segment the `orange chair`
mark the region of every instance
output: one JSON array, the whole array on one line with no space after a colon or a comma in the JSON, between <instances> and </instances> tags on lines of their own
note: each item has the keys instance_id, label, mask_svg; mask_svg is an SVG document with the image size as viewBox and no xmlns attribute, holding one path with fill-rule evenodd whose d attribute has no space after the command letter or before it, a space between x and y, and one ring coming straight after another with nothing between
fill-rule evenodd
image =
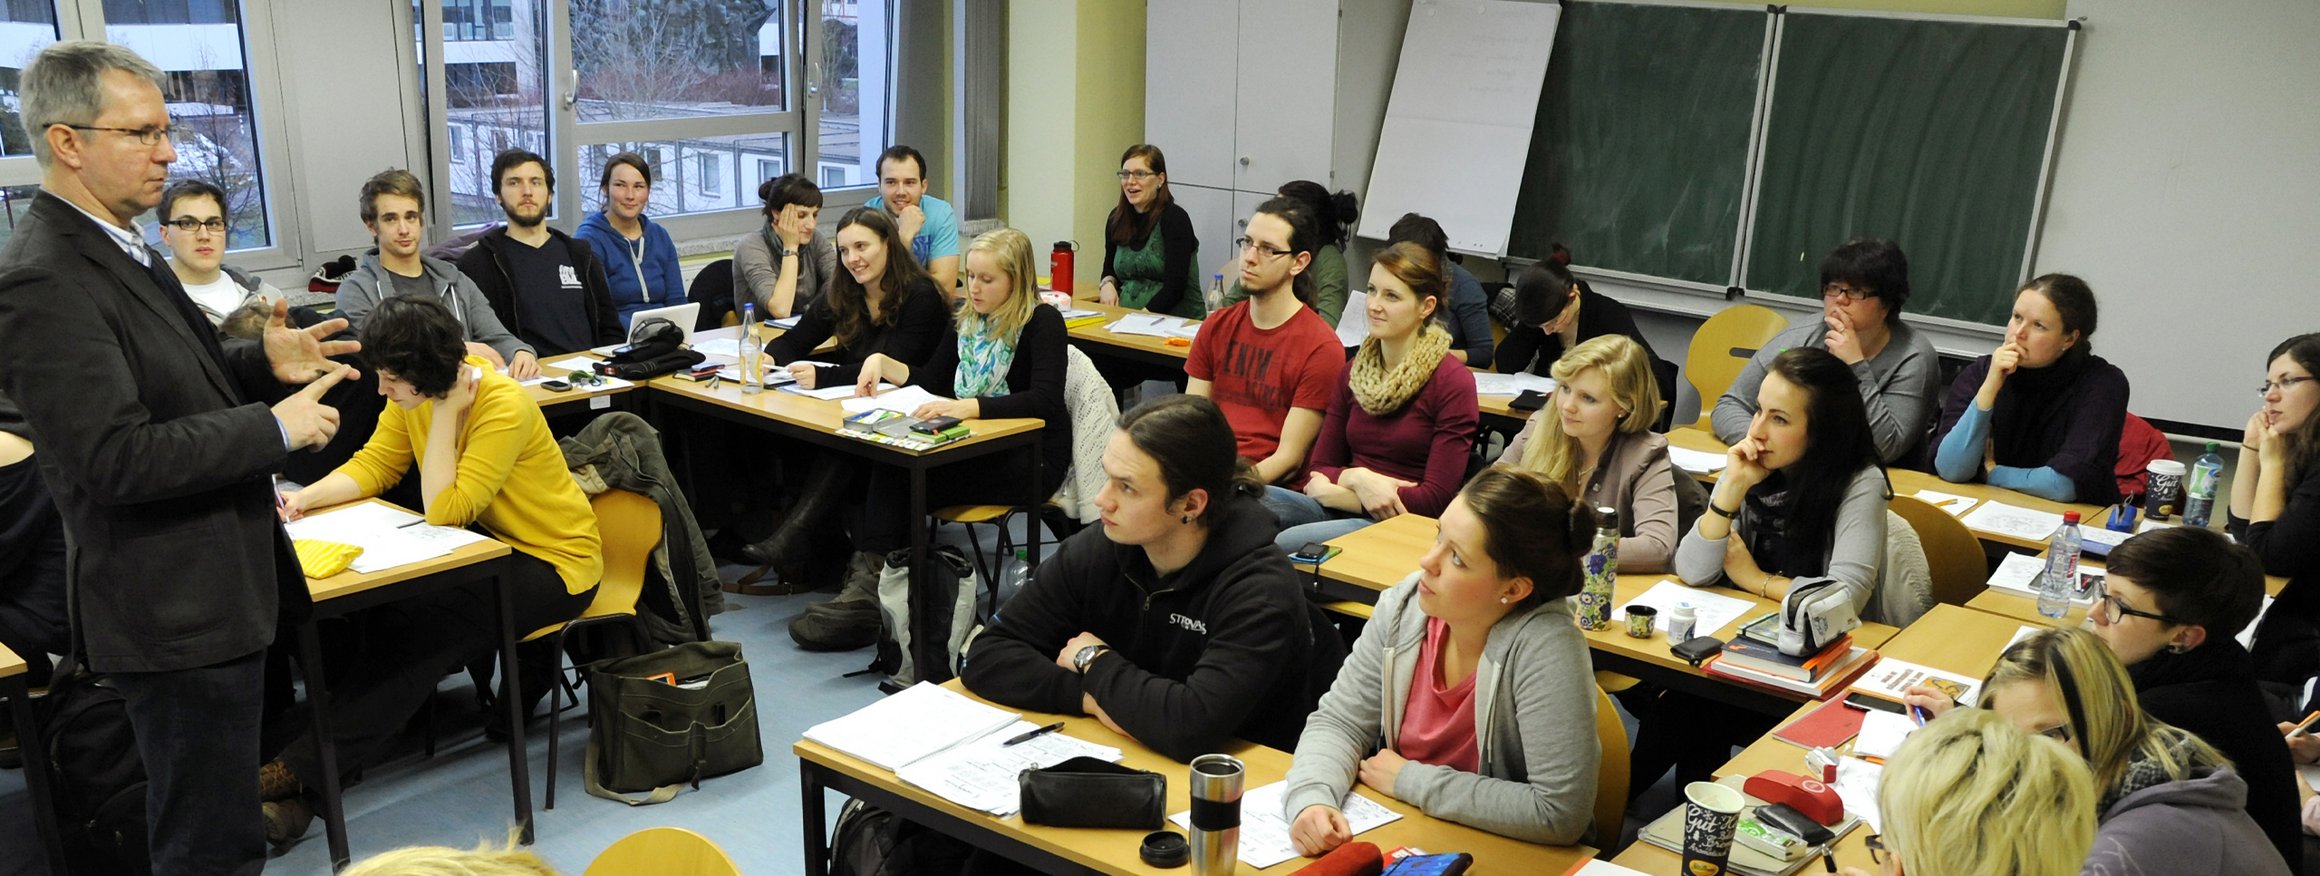
<instances>
[{"instance_id":1,"label":"orange chair","mask_svg":"<svg viewBox=\"0 0 2320 876\"><path fill-rule=\"evenodd\" d=\"M523 637L528 642L551 636L559 663L564 659L564 643L571 630L611 623L627 624L640 648L649 646L651 638L636 613L653 549L664 536L661 509L651 498L631 491L611 489L592 498L602 544L604 570L591 605L574 620L546 626ZM550 691L552 707L549 730L549 760L544 808L553 810L559 749L557 725L564 708L578 706L577 688L559 669L557 687ZM553 705L558 694L564 698L563 705Z\"/></svg>"}]
</instances>

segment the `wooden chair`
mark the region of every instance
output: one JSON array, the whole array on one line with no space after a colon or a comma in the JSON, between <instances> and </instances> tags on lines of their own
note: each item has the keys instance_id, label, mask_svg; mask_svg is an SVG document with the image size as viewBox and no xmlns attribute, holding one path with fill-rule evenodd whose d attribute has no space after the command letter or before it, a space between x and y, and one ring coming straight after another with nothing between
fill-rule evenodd
<instances>
[{"instance_id":1,"label":"wooden chair","mask_svg":"<svg viewBox=\"0 0 2320 876\"><path fill-rule=\"evenodd\" d=\"M653 827L632 833L615 842L589 864L582 876L741 876L742 871L733 859L713 841L698 833L680 827Z\"/></svg>"},{"instance_id":2,"label":"wooden chair","mask_svg":"<svg viewBox=\"0 0 2320 876\"><path fill-rule=\"evenodd\" d=\"M1598 788L1594 806L1596 846L1606 849L1614 848L1621 836L1630 782L1630 761L1627 735L1616 706L1602 688L1598 686L1595 720L1601 755L1598 773Z\"/></svg>"},{"instance_id":3,"label":"wooden chair","mask_svg":"<svg viewBox=\"0 0 2320 876\"><path fill-rule=\"evenodd\" d=\"M1957 518L1925 501L1910 496L1895 496L1889 503L1889 509L1908 522L1919 538L1931 572L1933 595L1937 603L1961 606L1986 587L1988 576L1988 566L1983 546L1975 535Z\"/></svg>"},{"instance_id":4,"label":"wooden chair","mask_svg":"<svg viewBox=\"0 0 2320 876\"><path fill-rule=\"evenodd\" d=\"M563 660L565 642L572 630L611 623L627 624L639 647L649 647L651 637L636 614L653 548L663 539L663 518L658 504L646 495L612 488L592 498L601 540L604 567L598 588L590 606L574 620L546 626L523 637L528 642L551 636L559 663ZM559 668L557 685L550 690L551 704L545 809L554 809L559 745L557 727L563 708L578 706L577 689ZM555 697L561 694L565 702L555 706Z\"/></svg>"},{"instance_id":5,"label":"wooden chair","mask_svg":"<svg viewBox=\"0 0 2320 876\"><path fill-rule=\"evenodd\" d=\"M1703 323L1692 339L1683 371L1700 398L1700 420L1706 420L1718 399L1730 386L1751 356L1787 326L1787 318L1762 305L1738 304L1726 308Z\"/></svg>"}]
</instances>

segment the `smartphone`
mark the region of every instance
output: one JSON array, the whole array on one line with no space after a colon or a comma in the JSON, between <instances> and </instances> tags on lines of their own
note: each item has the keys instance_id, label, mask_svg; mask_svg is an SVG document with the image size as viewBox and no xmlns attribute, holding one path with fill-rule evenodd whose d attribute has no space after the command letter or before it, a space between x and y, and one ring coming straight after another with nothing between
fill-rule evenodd
<instances>
[{"instance_id":1,"label":"smartphone","mask_svg":"<svg viewBox=\"0 0 2320 876\"><path fill-rule=\"evenodd\" d=\"M938 434L944 430L959 425L961 421L957 417L939 416L921 421L911 427L911 431L932 435Z\"/></svg>"},{"instance_id":2,"label":"smartphone","mask_svg":"<svg viewBox=\"0 0 2320 876\"><path fill-rule=\"evenodd\" d=\"M1382 876L1457 876L1466 872L1472 865L1473 859L1469 853L1458 852L1405 857L1384 871Z\"/></svg>"},{"instance_id":3,"label":"smartphone","mask_svg":"<svg viewBox=\"0 0 2320 876\"><path fill-rule=\"evenodd\" d=\"M1307 542L1289 557L1293 563L1308 565L1319 564L1335 556L1342 549L1329 546L1320 542Z\"/></svg>"},{"instance_id":4,"label":"smartphone","mask_svg":"<svg viewBox=\"0 0 2320 876\"><path fill-rule=\"evenodd\" d=\"M570 383L564 380L559 379L545 381L539 385L551 391L560 392L568 391L572 388Z\"/></svg>"},{"instance_id":5,"label":"smartphone","mask_svg":"<svg viewBox=\"0 0 2320 876\"><path fill-rule=\"evenodd\" d=\"M1878 710L1896 714L1906 714L1906 708L1903 704L1882 698L1856 692L1846 696L1843 702L1845 706L1862 711Z\"/></svg>"}]
</instances>

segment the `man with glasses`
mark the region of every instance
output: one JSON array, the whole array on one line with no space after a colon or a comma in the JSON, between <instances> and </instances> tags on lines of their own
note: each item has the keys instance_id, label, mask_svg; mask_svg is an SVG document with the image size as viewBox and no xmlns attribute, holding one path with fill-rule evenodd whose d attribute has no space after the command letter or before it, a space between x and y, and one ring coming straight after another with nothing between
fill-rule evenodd
<instances>
[{"instance_id":1,"label":"man with glasses","mask_svg":"<svg viewBox=\"0 0 2320 876\"><path fill-rule=\"evenodd\" d=\"M1335 331L1295 292L1300 284L1311 287L1310 268L1317 234L1313 215L1294 199L1275 197L1258 206L1239 242L1240 284L1249 298L1210 315L1191 344L1186 366L1187 392L1214 399L1235 431L1239 456L1251 462L1261 480L1270 483L1295 483L1317 436L1346 357Z\"/></svg>"},{"instance_id":2,"label":"man with glasses","mask_svg":"<svg viewBox=\"0 0 2320 876\"><path fill-rule=\"evenodd\" d=\"M927 166L923 155L911 146L895 145L882 152L877 161L880 194L866 201L865 206L883 209L896 218L900 238L910 241L913 255L947 297L955 298L960 254L959 230L954 208L943 200L927 195Z\"/></svg>"},{"instance_id":3,"label":"man with glasses","mask_svg":"<svg viewBox=\"0 0 2320 876\"><path fill-rule=\"evenodd\" d=\"M458 270L481 290L499 320L527 344L551 354L621 343L625 337L624 324L611 299L605 274L591 246L545 224L555 179L542 157L524 149L509 149L495 156L491 172L495 194L508 223L484 234L457 262Z\"/></svg>"},{"instance_id":4,"label":"man with glasses","mask_svg":"<svg viewBox=\"0 0 2320 876\"><path fill-rule=\"evenodd\" d=\"M223 190L206 181L191 179L175 182L164 192L158 212L162 239L171 252L170 267L184 287L189 298L213 326L223 329L226 318L236 311L255 306L270 315L274 302L285 300L284 293L254 275L223 264L230 233L225 208L227 197Z\"/></svg>"},{"instance_id":5,"label":"man with glasses","mask_svg":"<svg viewBox=\"0 0 2320 876\"><path fill-rule=\"evenodd\" d=\"M1939 409L1940 374L1938 358L1928 338L1900 319L1910 293L1906 259L1899 247L1889 240L1866 238L1843 243L1826 256L1820 266L1823 319L1784 330L1758 349L1714 407L1710 419L1716 437L1729 445L1745 436L1756 409L1756 395L1774 357L1795 346L1825 349L1852 368L1859 384L1878 457L1887 464L1930 466L1918 452Z\"/></svg>"}]
</instances>

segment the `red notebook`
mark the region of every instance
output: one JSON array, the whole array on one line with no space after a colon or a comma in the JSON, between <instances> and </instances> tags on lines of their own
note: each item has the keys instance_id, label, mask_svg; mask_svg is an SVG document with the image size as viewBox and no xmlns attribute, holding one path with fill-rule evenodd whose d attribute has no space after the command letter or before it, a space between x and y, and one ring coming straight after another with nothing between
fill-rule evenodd
<instances>
[{"instance_id":1,"label":"red notebook","mask_svg":"<svg viewBox=\"0 0 2320 876\"><path fill-rule=\"evenodd\" d=\"M1780 740L1806 748L1833 748L1858 734L1864 722L1867 713L1847 706L1840 700L1831 700L1812 712L1773 733Z\"/></svg>"}]
</instances>

